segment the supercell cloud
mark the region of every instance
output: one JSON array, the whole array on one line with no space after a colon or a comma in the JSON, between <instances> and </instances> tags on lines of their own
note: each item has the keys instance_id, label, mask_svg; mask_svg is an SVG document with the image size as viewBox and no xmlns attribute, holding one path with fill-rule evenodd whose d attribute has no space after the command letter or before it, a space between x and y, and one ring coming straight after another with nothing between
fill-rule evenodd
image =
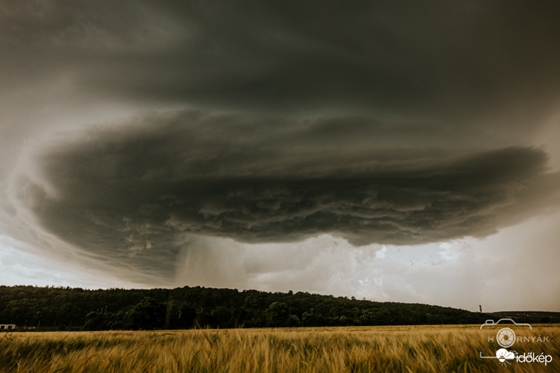
<instances>
[{"instance_id":1,"label":"supercell cloud","mask_svg":"<svg viewBox=\"0 0 560 373\"><path fill-rule=\"evenodd\" d=\"M557 173L545 174L547 158L542 151L532 148L514 147L456 154L450 150L400 145L395 127L406 133L413 130L397 123L384 125L367 118L333 118L310 121L283 121L262 116L220 115L211 116L196 112L182 112L169 115L151 115L114 128L107 126L80 135L78 139L45 147L36 157L43 176L42 182L21 175L18 198L45 229L66 241L114 261L132 264L140 269L171 270L185 236L192 234L230 238L240 242L255 243L299 241L325 233L343 237L355 245L381 244L404 245L423 244L471 236L480 237L496 232L497 228L515 223L548 206L557 193L560 178Z\"/></svg>"},{"instance_id":2,"label":"supercell cloud","mask_svg":"<svg viewBox=\"0 0 560 373\"><path fill-rule=\"evenodd\" d=\"M356 247L368 245L427 245L471 237L484 238L527 219L556 211L559 203L558 126L560 95L560 27L557 3L530 4L507 1L420 2L364 2L248 1L229 3L212 1L30 2L1 2L0 8L0 233L26 243L38 253L87 260L130 280L141 274L172 280L182 259L217 253L208 242L226 246L301 243L311 247L331 235Z\"/></svg>"}]
</instances>

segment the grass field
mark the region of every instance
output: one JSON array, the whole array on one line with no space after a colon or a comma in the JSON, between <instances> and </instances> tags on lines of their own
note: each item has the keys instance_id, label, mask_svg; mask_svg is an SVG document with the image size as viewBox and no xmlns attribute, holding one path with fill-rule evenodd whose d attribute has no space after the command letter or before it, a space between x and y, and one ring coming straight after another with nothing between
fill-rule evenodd
<instances>
[{"instance_id":1,"label":"grass field","mask_svg":"<svg viewBox=\"0 0 560 373\"><path fill-rule=\"evenodd\" d=\"M551 355L554 360L545 367L543 363L513 363L502 367L497 359L481 359L478 354L494 355L499 346L486 339L495 335L497 329L479 329L478 325L460 326L366 327L280 329L238 329L220 330L79 332L16 333L0 335L0 372L35 372L40 373L69 372L163 372L278 372L462 372L560 372L560 326L534 326L530 336L548 337L548 342L536 343L532 342L516 343L514 347L519 353L531 351Z\"/></svg>"}]
</instances>

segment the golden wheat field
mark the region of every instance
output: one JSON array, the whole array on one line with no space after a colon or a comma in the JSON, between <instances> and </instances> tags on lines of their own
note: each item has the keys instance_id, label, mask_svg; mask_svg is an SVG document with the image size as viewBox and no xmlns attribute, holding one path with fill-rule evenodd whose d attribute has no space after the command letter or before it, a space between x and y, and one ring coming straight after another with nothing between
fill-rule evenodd
<instances>
[{"instance_id":1,"label":"golden wheat field","mask_svg":"<svg viewBox=\"0 0 560 373\"><path fill-rule=\"evenodd\" d=\"M481 330L475 325L458 326L368 327L279 329L247 329L160 331L58 332L11 333L2 335L0 345L0 372L62 372L162 372L278 372L500 372L560 372L560 326L537 326L530 332L534 336L547 337L548 341L517 343L518 351L544 352L554 358L550 364L513 362L504 366L496 359L481 359L478 354L495 355L497 346L486 339L495 335L496 330Z\"/></svg>"}]
</instances>

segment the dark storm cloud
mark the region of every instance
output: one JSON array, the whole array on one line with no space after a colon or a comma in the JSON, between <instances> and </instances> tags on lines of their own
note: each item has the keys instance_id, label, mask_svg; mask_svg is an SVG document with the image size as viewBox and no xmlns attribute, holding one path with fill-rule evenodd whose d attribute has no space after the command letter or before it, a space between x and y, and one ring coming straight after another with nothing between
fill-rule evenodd
<instances>
[{"instance_id":1,"label":"dark storm cloud","mask_svg":"<svg viewBox=\"0 0 560 373\"><path fill-rule=\"evenodd\" d=\"M37 159L43 176L34 180L21 177L18 196L46 230L100 258L110 259L147 272L171 270L178 252L190 234L225 237L248 243L297 241L324 233L342 236L355 245L375 243L407 245L491 234L500 227L517 222L540 210L557 197L559 178L557 174L546 174L547 156L536 148L513 147L481 152L454 153L443 148L397 145L404 141L393 130L400 125L385 126L369 118L329 118L310 121L298 121L261 116L208 115L198 111L147 116L116 127L101 126L76 139L67 138L43 149Z\"/></svg>"},{"instance_id":2,"label":"dark storm cloud","mask_svg":"<svg viewBox=\"0 0 560 373\"><path fill-rule=\"evenodd\" d=\"M293 1L271 2L252 1L234 2L201 1L43 2L5 2L0 9L0 39L2 50L2 80L22 86L48 84L63 79L69 91L77 91L87 99L97 96L152 103L180 103L216 109L288 112L307 115L311 112L369 112L374 111L452 119L453 126L461 126L473 119L492 119L494 128L502 125L522 127L534 125L534 115L542 114L553 105L560 81L560 47L557 42L560 32L555 2L529 6L523 2L464 1L451 3L406 1L402 2L311 2Z\"/></svg>"},{"instance_id":3,"label":"dark storm cloud","mask_svg":"<svg viewBox=\"0 0 560 373\"><path fill-rule=\"evenodd\" d=\"M557 2L532 3L507 1L416 2L252 1L58 1L0 2L0 229L54 252L58 246L41 235L43 230L72 244L85 255L145 273L171 275L179 253L200 242L188 235L227 237L242 242L282 242L299 240L326 232L346 238L354 245L370 243L413 244L489 234L558 204L559 175L547 172L547 157L534 138L557 108L560 86L560 27ZM142 110L177 110L168 114L155 114L117 123L111 114L120 108L126 115ZM112 123L87 131L75 130L104 119ZM61 128L75 131L56 135Z\"/></svg>"}]
</instances>

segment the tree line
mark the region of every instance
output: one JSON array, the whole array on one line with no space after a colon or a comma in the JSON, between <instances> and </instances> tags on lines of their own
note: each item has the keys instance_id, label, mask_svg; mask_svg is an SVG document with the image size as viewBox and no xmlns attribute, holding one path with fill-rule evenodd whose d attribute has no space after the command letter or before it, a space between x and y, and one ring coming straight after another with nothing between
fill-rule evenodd
<instances>
[{"instance_id":1,"label":"tree line","mask_svg":"<svg viewBox=\"0 0 560 373\"><path fill-rule=\"evenodd\" d=\"M458 309L421 304L413 304L390 302L378 302L345 297L338 297L300 292L275 293L252 290L222 289L198 287L186 287L171 289L122 289L92 290L66 287L0 286L0 323L14 323L20 327L35 327L65 330L132 330L205 328L268 327L329 326L449 324L483 323L490 315Z\"/></svg>"}]
</instances>

